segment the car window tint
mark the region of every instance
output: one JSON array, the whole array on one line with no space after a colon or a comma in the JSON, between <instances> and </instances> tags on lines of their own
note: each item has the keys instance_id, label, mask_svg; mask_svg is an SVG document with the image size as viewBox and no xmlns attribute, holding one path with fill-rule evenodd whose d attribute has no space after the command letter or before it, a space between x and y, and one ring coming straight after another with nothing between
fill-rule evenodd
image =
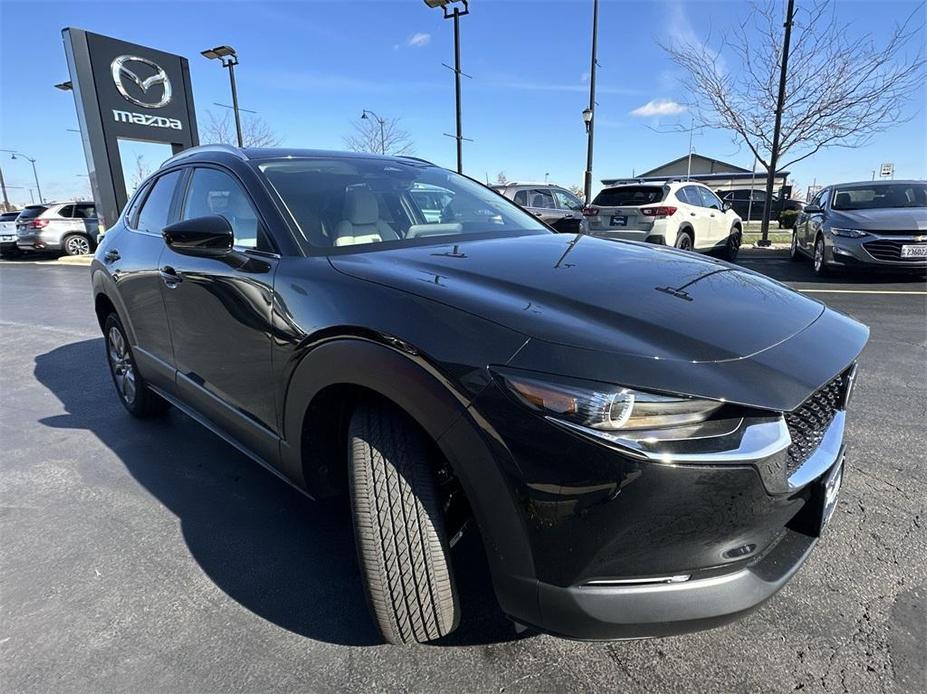
<instances>
[{"instance_id":1,"label":"car window tint","mask_svg":"<svg viewBox=\"0 0 927 694\"><path fill-rule=\"evenodd\" d=\"M59 209L57 215L66 218L70 218L74 216L74 205L65 205Z\"/></svg>"},{"instance_id":2,"label":"car window tint","mask_svg":"<svg viewBox=\"0 0 927 694\"><path fill-rule=\"evenodd\" d=\"M140 231L151 233L160 234L168 222L176 186L181 177L181 171L174 171L160 177L156 180L139 213L136 228Z\"/></svg>"},{"instance_id":3,"label":"car window tint","mask_svg":"<svg viewBox=\"0 0 927 694\"><path fill-rule=\"evenodd\" d=\"M535 208L548 209L556 207L553 196L549 190L530 190L529 205L530 207Z\"/></svg>"},{"instance_id":4,"label":"car window tint","mask_svg":"<svg viewBox=\"0 0 927 694\"><path fill-rule=\"evenodd\" d=\"M702 207L703 206L703 202L699 193L699 189L694 186L685 186L680 192L685 195L686 201L690 205Z\"/></svg>"},{"instance_id":5,"label":"car window tint","mask_svg":"<svg viewBox=\"0 0 927 694\"><path fill-rule=\"evenodd\" d=\"M96 213L95 206L90 204L77 204L75 207L75 217L83 219L92 219L96 218Z\"/></svg>"},{"instance_id":6,"label":"car window tint","mask_svg":"<svg viewBox=\"0 0 927 694\"><path fill-rule=\"evenodd\" d=\"M593 201L593 205L604 206L635 206L655 203L664 200L665 189L661 186L632 185L601 190Z\"/></svg>"},{"instance_id":7,"label":"car window tint","mask_svg":"<svg viewBox=\"0 0 927 694\"><path fill-rule=\"evenodd\" d=\"M233 231L235 245L247 248L257 248L261 250L271 250L266 237L260 227L258 216L247 194L233 177L217 169L205 168L196 168L193 173L186 199L182 219L188 219L219 214L228 221Z\"/></svg>"},{"instance_id":8,"label":"car window tint","mask_svg":"<svg viewBox=\"0 0 927 694\"><path fill-rule=\"evenodd\" d=\"M524 190L520 190L516 192L514 199L515 202L523 206L528 206L528 191Z\"/></svg>"},{"instance_id":9,"label":"car window tint","mask_svg":"<svg viewBox=\"0 0 927 694\"><path fill-rule=\"evenodd\" d=\"M720 201L708 188L698 187L696 189L701 198L703 207L721 209L721 205Z\"/></svg>"},{"instance_id":10,"label":"car window tint","mask_svg":"<svg viewBox=\"0 0 927 694\"><path fill-rule=\"evenodd\" d=\"M560 207L569 210L580 210L583 206L580 200L575 196L565 191L558 189L554 189L553 192Z\"/></svg>"},{"instance_id":11,"label":"car window tint","mask_svg":"<svg viewBox=\"0 0 927 694\"><path fill-rule=\"evenodd\" d=\"M45 206L37 205L24 207L16 219L23 220L32 219L40 216L47 209Z\"/></svg>"},{"instance_id":12,"label":"car window tint","mask_svg":"<svg viewBox=\"0 0 927 694\"><path fill-rule=\"evenodd\" d=\"M128 227L132 229L137 228L137 216L141 206L145 199L148 191L150 188L150 183L141 187L136 193L133 199L131 200L130 205L125 214L125 222Z\"/></svg>"}]
</instances>

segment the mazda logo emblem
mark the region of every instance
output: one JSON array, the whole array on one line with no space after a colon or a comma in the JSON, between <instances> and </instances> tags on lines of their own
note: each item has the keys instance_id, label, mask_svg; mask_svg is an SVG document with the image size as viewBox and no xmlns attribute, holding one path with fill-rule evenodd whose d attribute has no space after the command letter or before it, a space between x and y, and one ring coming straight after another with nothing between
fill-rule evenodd
<instances>
[{"instance_id":1,"label":"mazda logo emblem","mask_svg":"<svg viewBox=\"0 0 927 694\"><path fill-rule=\"evenodd\" d=\"M172 93L171 83L164 69L152 61L142 57L130 55L122 55L114 59L111 64L112 77L119 93L128 101L138 106L146 108L160 108L165 106L171 101ZM131 63L140 63L153 69L155 74L143 79L126 65ZM126 82L130 82L138 87L145 97L138 98L129 93L126 88ZM156 94L159 84L161 88L160 99L145 99L149 93Z\"/></svg>"}]
</instances>

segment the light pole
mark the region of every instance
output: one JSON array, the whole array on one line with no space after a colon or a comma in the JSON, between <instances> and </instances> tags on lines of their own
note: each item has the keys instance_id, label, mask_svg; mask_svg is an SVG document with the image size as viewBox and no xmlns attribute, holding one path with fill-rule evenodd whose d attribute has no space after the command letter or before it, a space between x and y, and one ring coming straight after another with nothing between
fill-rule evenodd
<instances>
[{"instance_id":1,"label":"light pole","mask_svg":"<svg viewBox=\"0 0 927 694\"><path fill-rule=\"evenodd\" d=\"M243 141L241 125L240 110L238 104L237 88L234 70L235 65L239 63L236 51L230 46L225 45L202 51L201 54L208 59L220 59L223 68L228 68L229 73L232 101L232 107L234 114L238 147L243 147Z\"/></svg>"},{"instance_id":2,"label":"light pole","mask_svg":"<svg viewBox=\"0 0 927 694\"><path fill-rule=\"evenodd\" d=\"M44 202L37 174L36 165L36 159L30 157L20 152L12 150L0 150L0 151L10 153L12 161L17 159L17 155L30 162L32 166L33 173L40 204Z\"/></svg>"},{"instance_id":3,"label":"light pole","mask_svg":"<svg viewBox=\"0 0 927 694\"><path fill-rule=\"evenodd\" d=\"M380 147L382 156L386 154L385 138L384 129L385 120L381 118L374 112L365 108L362 112L361 119L368 119L368 113L378 122L380 131Z\"/></svg>"},{"instance_id":4,"label":"light pole","mask_svg":"<svg viewBox=\"0 0 927 694\"><path fill-rule=\"evenodd\" d=\"M599 1L593 0L593 16L589 102L588 108L583 111L583 119L587 133L587 156L586 169L584 175L584 188L585 204L590 205L592 197L592 177L594 142L594 123L596 78L597 58L597 30Z\"/></svg>"},{"instance_id":5,"label":"light pole","mask_svg":"<svg viewBox=\"0 0 927 694\"><path fill-rule=\"evenodd\" d=\"M455 75L456 121L456 133L455 137L457 146L457 172L463 174L462 155L462 143L464 139L462 132L461 81L460 50L459 17L469 14L469 0L423 0L427 6L433 8L442 8L444 19L454 19L454 39L455 61L453 70ZM453 5L452 12L447 6ZM463 6L463 10L459 8L458 3Z\"/></svg>"}]
</instances>

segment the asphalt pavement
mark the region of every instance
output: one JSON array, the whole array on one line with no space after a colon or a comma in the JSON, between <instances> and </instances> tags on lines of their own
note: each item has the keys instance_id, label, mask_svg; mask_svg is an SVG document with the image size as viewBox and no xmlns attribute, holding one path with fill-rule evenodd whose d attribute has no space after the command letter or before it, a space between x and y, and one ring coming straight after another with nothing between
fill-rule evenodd
<instances>
[{"instance_id":1,"label":"asphalt pavement","mask_svg":"<svg viewBox=\"0 0 927 694\"><path fill-rule=\"evenodd\" d=\"M815 281L806 267L767 251L747 251L742 262L859 319L872 327L849 420L850 458L837 512L821 543L795 579L764 608L734 625L683 637L631 642L581 643L528 633L516 635L491 598L478 539L470 535L455 547L453 559L463 595L464 620L459 631L438 644L405 648L382 645L367 613L354 556L350 523L343 503L313 504L177 411L156 422L140 422L126 415L113 393L92 308L87 267L0 261L0 631L0 690L7 692L514 692L787 692L921 692L927 689L924 648L927 638L927 520L927 286L921 278L855 276Z\"/></svg>"}]
</instances>

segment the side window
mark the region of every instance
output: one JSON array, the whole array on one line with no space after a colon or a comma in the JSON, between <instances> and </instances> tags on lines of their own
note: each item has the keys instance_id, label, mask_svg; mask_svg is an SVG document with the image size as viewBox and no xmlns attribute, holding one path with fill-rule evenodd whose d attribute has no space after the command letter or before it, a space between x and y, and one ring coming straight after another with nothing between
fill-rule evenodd
<instances>
[{"instance_id":1,"label":"side window","mask_svg":"<svg viewBox=\"0 0 927 694\"><path fill-rule=\"evenodd\" d=\"M561 209L572 210L580 210L583 206L579 199L570 193L559 189L554 189L553 192Z\"/></svg>"},{"instance_id":2,"label":"side window","mask_svg":"<svg viewBox=\"0 0 927 694\"><path fill-rule=\"evenodd\" d=\"M96 213L95 206L91 204L77 204L75 207L75 217L82 219L96 219Z\"/></svg>"},{"instance_id":3,"label":"side window","mask_svg":"<svg viewBox=\"0 0 927 694\"><path fill-rule=\"evenodd\" d=\"M549 190L532 190L530 193L529 206L533 208L550 209L556 208L553 196Z\"/></svg>"},{"instance_id":4,"label":"side window","mask_svg":"<svg viewBox=\"0 0 927 694\"><path fill-rule=\"evenodd\" d=\"M697 187L696 189L701 198L702 204L704 207L718 209L720 210L722 206L719 199L707 188Z\"/></svg>"},{"instance_id":5,"label":"side window","mask_svg":"<svg viewBox=\"0 0 927 694\"><path fill-rule=\"evenodd\" d=\"M680 194L684 196L684 201L689 204L695 206L702 206L703 204L697 188L693 186L687 186L681 189Z\"/></svg>"},{"instance_id":6,"label":"side window","mask_svg":"<svg viewBox=\"0 0 927 694\"><path fill-rule=\"evenodd\" d=\"M168 223L173 199L176 187L181 177L181 171L173 171L158 178L153 185L150 193L145 200L138 217L136 227L139 231L157 234L161 233L163 229Z\"/></svg>"},{"instance_id":7,"label":"side window","mask_svg":"<svg viewBox=\"0 0 927 694\"><path fill-rule=\"evenodd\" d=\"M188 219L212 215L221 215L229 222L234 234L234 245L268 251L273 250L260 225L257 214L247 194L236 180L225 172L209 168L195 168L193 174L183 210L182 219Z\"/></svg>"},{"instance_id":8,"label":"side window","mask_svg":"<svg viewBox=\"0 0 927 694\"><path fill-rule=\"evenodd\" d=\"M520 190L515 193L514 201L518 204L524 206L528 206L528 191L524 190Z\"/></svg>"},{"instance_id":9,"label":"side window","mask_svg":"<svg viewBox=\"0 0 927 694\"><path fill-rule=\"evenodd\" d=\"M65 205L57 212L58 216L68 218L72 218L74 215L74 205Z\"/></svg>"},{"instance_id":10,"label":"side window","mask_svg":"<svg viewBox=\"0 0 927 694\"><path fill-rule=\"evenodd\" d=\"M130 207L126 210L125 217L125 222L128 227L132 229L137 229L137 217L142 204L145 199L150 188L150 183L139 189L130 203Z\"/></svg>"},{"instance_id":11,"label":"side window","mask_svg":"<svg viewBox=\"0 0 927 694\"><path fill-rule=\"evenodd\" d=\"M822 208L824 208L828 199L830 191L827 189L823 189L825 190L820 191L815 199L814 204Z\"/></svg>"},{"instance_id":12,"label":"side window","mask_svg":"<svg viewBox=\"0 0 927 694\"><path fill-rule=\"evenodd\" d=\"M767 198L766 197L766 192L762 190L754 190L752 193L754 203L755 202L765 203Z\"/></svg>"}]
</instances>

